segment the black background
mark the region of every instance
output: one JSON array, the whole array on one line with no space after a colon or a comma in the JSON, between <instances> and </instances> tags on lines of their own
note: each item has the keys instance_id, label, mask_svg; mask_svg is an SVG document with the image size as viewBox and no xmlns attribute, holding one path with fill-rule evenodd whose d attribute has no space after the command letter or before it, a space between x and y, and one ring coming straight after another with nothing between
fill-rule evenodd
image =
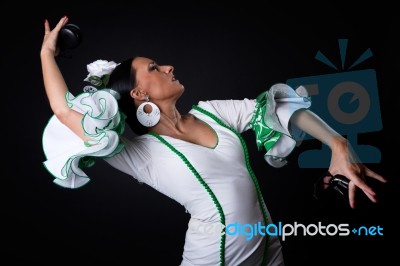
<instances>
[{"instance_id":1,"label":"black background","mask_svg":"<svg viewBox=\"0 0 400 266\"><path fill-rule=\"evenodd\" d=\"M5 202L2 240L5 245L3 260L12 259L10 265L21 263L58 264L62 263L124 265L178 265L181 259L185 233L189 216L181 205L100 161L86 173L93 179L88 185L76 190L63 189L52 183L52 177L41 164L45 159L41 144L42 131L52 114L43 87L39 53L42 40L44 19L48 19L52 28L64 14L83 31L83 43L69 54L73 58L59 58L58 62L71 91L76 94L85 85L86 65L98 59L120 61L133 55L147 56L162 64L172 64L175 68L175 75L185 86L185 92L178 104L181 113L185 113L200 100L253 98L274 83L283 82L290 78L333 73L332 69L315 60L314 55L319 49L337 64L340 60L337 39L342 38L349 39L348 62L353 62L366 48L371 48L374 56L354 69L374 68L377 74L383 131L359 134L359 142L378 147L382 153L382 163L367 166L391 180L385 187L377 186L381 192L381 201L377 204L363 203L355 210L351 210L336 197L319 203L312 198L313 183L325 169L299 169L296 157L300 152L320 145L314 140L305 141L289 158L289 164L283 169L273 169L264 162L262 152L257 151L252 132L243 133L250 151L252 164L274 222L293 223L347 223L353 226L364 225L368 226L379 225L384 228L384 236L355 237L291 237L282 243L287 266L341 264L387 265L394 255L389 242L397 233L394 215L398 210L395 194L398 190L394 164L390 162L399 147L389 114L395 114L397 85L395 81L399 73L398 17L390 6L350 8L344 5L324 3L310 9L306 6L238 5L210 5L130 4L114 2L91 4L74 4L70 2L58 2L52 5L37 4L35 11L21 5L3 5L1 11L5 35L2 41L3 121L6 125L3 134L6 143L2 153L8 158L4 166L4 195L11 189L11 195Z\"/></svg>"}]
</instances>

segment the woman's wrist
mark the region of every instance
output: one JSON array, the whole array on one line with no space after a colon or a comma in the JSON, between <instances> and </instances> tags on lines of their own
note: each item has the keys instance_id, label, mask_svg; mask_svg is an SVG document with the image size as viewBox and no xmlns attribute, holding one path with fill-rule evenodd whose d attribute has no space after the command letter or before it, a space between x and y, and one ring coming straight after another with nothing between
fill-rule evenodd
<instances>
[{"instance_id":1,"label":"woman's wrist","mask_svg":"<svg viewBox=\"0 0 400 266\"><path fill-rule=\"evenodd\" d=\"M349 145L347 139L340 135L336 136L333 136L331 140L330 147L333 153L334 152L340 152L347 151Z\"/></svg>"},{"instance_id":2,"label":"woman's wrist","mask_svg":"<svg viewBox=\"0 0 400 266\"><path fill-rule=\"evenodd\" d=\"M40 55L43 59L43 57L47 57L49 56L54 57L55 55L54 51L53 51L50 49L42 48L40 52Z\"/></svg>"}]
</instances>

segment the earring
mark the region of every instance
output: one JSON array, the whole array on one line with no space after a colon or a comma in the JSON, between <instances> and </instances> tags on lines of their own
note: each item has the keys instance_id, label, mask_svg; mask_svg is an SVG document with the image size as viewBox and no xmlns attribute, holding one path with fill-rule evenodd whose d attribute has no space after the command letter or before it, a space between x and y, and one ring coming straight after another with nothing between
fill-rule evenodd
<instances>
[{"instance_id":1,"label":"earring","mask_svg":"<svg viewBox=\"0 0 400 266\"><path fill-rule=\"evenodd\" d=\"M158 107L158 106L151 102L150 101L149 96L146 97L146 102L141 103L137 109L136 115L138 120L143 126L148 127L152 127L156 125L159 122L160 118L160 111ZM152 109L150 113L146 113L144 110L145 105L150 105Z\"/></svg>"}]
</instances>

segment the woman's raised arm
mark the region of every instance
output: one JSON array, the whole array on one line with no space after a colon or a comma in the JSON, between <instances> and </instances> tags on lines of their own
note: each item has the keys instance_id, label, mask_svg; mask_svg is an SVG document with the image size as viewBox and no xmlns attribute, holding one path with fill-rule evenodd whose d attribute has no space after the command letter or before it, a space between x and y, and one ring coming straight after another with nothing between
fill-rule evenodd
<instances>
[{"instance_id":1,"label":"woman's raised arm","mask_svg":"<svg viewBox=\"0 0 400 266\"><path fill-rule=\"evenodd\" d=\"M83 115L80 113L73 110L68 107L65 96L68 90L67 86L60 70L56 62L55 58L58 54L59 50L57 46L57 40L60 29L68 23L68 19L65 15L51 31L49 23L46 19L44 24L45 30L45 34L40 53L42 67L43 79L46 92L52 110L58 119L60 121L69 128L83 140L90 140L84 133L81 123Z\"/></svg>"}]
</instances>

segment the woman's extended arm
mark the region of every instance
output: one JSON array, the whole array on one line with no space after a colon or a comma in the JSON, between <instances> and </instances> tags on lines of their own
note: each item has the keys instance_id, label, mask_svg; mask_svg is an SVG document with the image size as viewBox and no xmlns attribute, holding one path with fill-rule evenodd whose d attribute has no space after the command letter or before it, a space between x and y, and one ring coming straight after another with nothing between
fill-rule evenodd
<instances>
[{"instance_id":1,"label":"woman's extended arm","mask_svg":"<svg viewBox=\"0 0 400 266\"><path fill-rule=\"evenodd\" d=\"M332 152L331 161L329 170L332 175L339 174L343 175L350 179L349 186L349 199L350 205L353 209L355 206L355 192L357 187L361 189L368 197L371 201L376 202L377 200L375 191L365 183L365 177L368 176L376 179L382 182L386 182L386 179L374 172L358 161L357 156L346 139L339 134L323 121L323 120L310 110L298 110L292 117L290 121L300 129L319 140L330 147Z\"/></svg>"},{"instance_id":2,"label":"woman's extended arm","mask_svg":"<svg viewBox=\"0 0 400 266\"><path fill-rule=\"evenodd\" d=\"M45 22L45 34L40 54L42 66L43 77L45 89L53 112L60 121L69 128L82 139L86 140L90 139L84 134L81 123L83 115L69 108L66 101L65 96L68 89L64 79L56 62L55 57L58 53L57 44L57 39L60 29L68 23L68 19L65 15L58 23L52 31L47 20Z\"/></svg>"}]
</instances>

